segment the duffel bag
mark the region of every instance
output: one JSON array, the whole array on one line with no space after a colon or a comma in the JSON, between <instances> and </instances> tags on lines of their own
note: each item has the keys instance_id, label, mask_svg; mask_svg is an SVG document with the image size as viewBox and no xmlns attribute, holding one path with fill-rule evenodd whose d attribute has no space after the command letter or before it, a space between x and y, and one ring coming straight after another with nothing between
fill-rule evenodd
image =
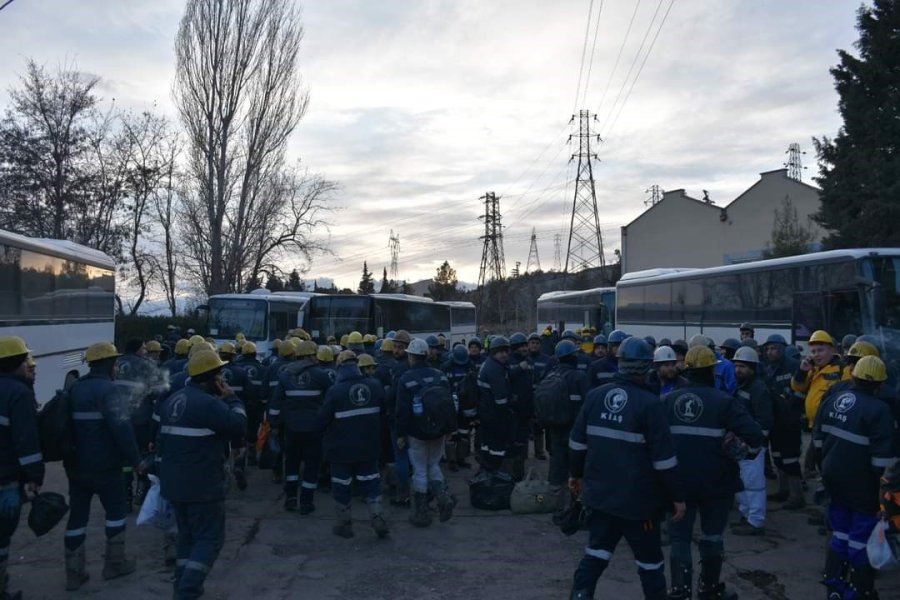
<instances>
[{"instance_id":1,"label":"duffel bag","mask_svg":"<svg viewBox=\"0 0 900 600\"><path fill-rule=\"evenodd\" d=\"M472 507L487 510L504 510L510 508L510 497L515 486L515 482L510 474L502 471L479 471L469 483L470 503Z\"/></svg>"},{"instance_id":2,"label":"duffel bag","mask_svg":"<svg viewBox=\"0 0 900 600\"><path fill-rule=\"evenodd\" d=\"M515 485L510 498L510 507L513 513L521 514L549 513L555 510L552 499L549 482L536 477L532 467L524 479Z\"/></svg>"}]
</instances>

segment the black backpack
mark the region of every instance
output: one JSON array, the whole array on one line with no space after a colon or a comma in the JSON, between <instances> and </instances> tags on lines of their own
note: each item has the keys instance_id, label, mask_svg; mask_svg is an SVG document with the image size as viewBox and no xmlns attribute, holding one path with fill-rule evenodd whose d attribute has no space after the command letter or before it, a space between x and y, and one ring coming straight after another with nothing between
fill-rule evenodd
<instances>
[{"instance_id":1,"label":"black backpack","mask_svg":"<svg viewBox=\"0 0 900 600\"><path fill-rule=\"evenodd\" d=\"M459 409L462 411L477 409L479 396L478 385L478 371L473 368L468 370L464 378L458 385L457 393L459 401Z\"/></svg>"},{"instance_id":2,"label":"black backpack","mask_svg":"<svg viewBox=\"0 0 900 600\"><path fill-rule=\"evenodd\" d=\"M563 426L571 424L574 420L574 403L570 400L568 387L563 374L556 370L552 370L540 381L535 390L534 396L535 416L539 423L550 426Z\"/></svg>"},{"instance_id":3,"label":"black backpack","mask_svg":"<svg viewBox=\"0 0 900 600\"><path fill-rule=\"evenodd\" d=\"M61 461L73 456L75 451L74 428L72 413L71 398L68 390L58 390L53 398L42 407L37 416L38 434L44 462L52 462Z\"/></svg>"},{"instance_id":4,"label":"black backpack","mask_svg":"<svg viewBox=\"0 0 900 600\"><path fill-rule=\"evenodd\" d=\"M414 430L423 436L423 439L435 439L455 431L457 427L457 411L450 389L436 380L432 382L423 382L422 386L414 396L412 401L413 409Z\"/></svg>"}]
</instances>

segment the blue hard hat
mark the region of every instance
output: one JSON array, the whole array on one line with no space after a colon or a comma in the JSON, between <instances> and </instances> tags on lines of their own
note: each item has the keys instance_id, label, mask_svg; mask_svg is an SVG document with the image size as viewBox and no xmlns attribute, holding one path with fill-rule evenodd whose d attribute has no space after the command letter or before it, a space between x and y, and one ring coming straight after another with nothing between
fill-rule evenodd
<instances>
[{"instance_id":1,"label":"blue hard hat","mask_svg":"<svg viewBox=\"0 0 900 600\"><path fill-rule=\"evenodd\" d=\"M635 337L629 337L622 342L618 350L618 359L620 360L653 361L653 351L651 347L645 340Z\"/></svg>"},{"instance_id":2,"label":"blue hard hat","mask_svg":"<svg viewBox=\"0 0 900 600\"><path fill-rule=\"evenodd\" d=\"M613 344L620 344L629 337L624 331L616 329L611 332L608 337L608 343Z\"/></svg>"},{"instance_id":3,"label":"blue hard hat","mask_svg":"<svg viewBox=\"0 0 900 600\"><path fill-rule=\"evenodd\" d=\"M396 333L394 330L390 330L385 336L386 339L392 339L395 337Z\"/></svg>"},{"instance_id":4,"label":"blue hard hat","mask_svg":"<svg viewBox=\"0 0 900 600\"><path fill-rule=\"evenodd\" d=\"M736 351L737 349L741 347L741 341L734 338L727 338L720 343L720 347L725 348Z\"/></svg>"},{"instance_id":5,"label":"blue hard hat","mask_svg":"<svg viewBox=\"0 0 900 600\"><path fill-rule=\"evenodd\" d=\"M555 348L555 356L558 358L563 358L577 353L578 349L575 343L569 340L563 340L558 342Z\"/></svg>"},{"instance_id":6,"label":"blue hard hat","mask_svg":"<svg viewBox=\"0 0 900 600\"><path fill-rule=\"evenodd\" d=\"M458 365L465 365L470 361L469 356L467 348L463 345L456 345L452 351L452 360Z\"/></svg>"},{"instance_id":7,"label":"blue hard hat","mask_svg":"<svg viewBox=\"0 0 900 600\"><path fill-rule=\"evenodd\" d=\"M383 340L379 339L375 341L374 345L374 349L376 350L380 350L382 346L383 342Z\"/></svg>"},{"instance_id":8,"label":"blue hard hat","mask_svg":"<svg viewBox=\"0 0 900 600\"><path fill-rule=\"evenodd\" d=\"M654 347L657 345L656 339L653 336L649 335L648 335L644 337L644 342L645 340L649 346Z\"/></svg>"},{"instance_id":9,"label":"blue hard hat","mask_svg":"<svg viewBox=\"0 0 900 600\"><path fill-rule=\"evenodd\" d=\"M788 346L787 342L783 336L779 334L770 334L763 345L774 344L779 344L783 346Z\"/></svg>"},{"instance_id":10,"label":"blue hard hat","mask_svg":"<svg viewBox=\"0 0 900 600\"><path fill-rule=\"evenodd\" d=\"M516 332L511 335L509 339L510 346L515 346L525 344L527 343L527 339L524 333Z\"/></svg>"},{"instance_id":11,"label":"blue hard hat","mask_svg":"<svg viewBox=\"0 0 900 600\"><path fill-rule=\"evenodd\" d=\"M574 331L567 329L568 330L564 330L561 336L561 339L568 339L577 340L579 339L577 335L576 335Z\"/></svg>"},{"instance_id":12,"label":"blue hard hat","mask_svg":"<svg viewBox=\"0 0 900 600\"><path fill-rule=\"evenodd\" d=\"M503 349L508 349L510 346L509 340L505 337L500 335L495 335L490 340L490 350L492 353L496 350Z\"/></svg>"},{"instance_id":13,"label":"blue hard hat","mask_svg":"<svg viewBox=\"0 0 900 600\"><path fill-rule=\"evenodd\" d=\"M433 335L428 335L425 340L429 348L439 347L441 344L437 337Z\"/></svg>"},{"instance_id":14,"label":"blue hard hat","mask_svg":"<svg viewBox=\"0 0 900 600\"><path fill-rule=\"evenodd\" d=\"M533 340L537 341L541 341L541 335L536 332L532 332L528 337L528 341L532 341Z\"/></svg>"},{"instance_id":15,"label":"blue hard hat","mask_svg":"<svg viewBox=\"0 0 900 600\"><path fill-rule=\"evenodd\" d=\"M606 346L608 342L606 336L602 334L597 334L593 339L593 343L596 347L596 345L601 345Z\"/></svg>"},{"instance_id":16,"label":"blue hard hat","mask_svg":"<svg viewBox=\"0 0 900 600\"><path fill-rule=\"evenodd\" d=\"M467 346L470 346L475 345L482 349L483 346L481 340L477 337L472 337L468 342Z\"/></svg>"}]
</instances>

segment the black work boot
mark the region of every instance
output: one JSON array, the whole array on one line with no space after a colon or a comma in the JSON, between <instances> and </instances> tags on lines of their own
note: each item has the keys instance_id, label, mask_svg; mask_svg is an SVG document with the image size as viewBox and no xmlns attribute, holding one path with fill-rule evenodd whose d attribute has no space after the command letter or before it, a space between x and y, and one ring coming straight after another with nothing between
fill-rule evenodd
<instances>
[{"instance_id":1,"label":"black work boot","mask_svg":"<svg viewBox=\"0 0 900 600\"><path fill-rule=\"evenodd\" d=\"M570 600L592 600L594 599L593 595L586 590L572 590L570 597Z\"/></svg>"},{"instance_id":2,"label":"black work boot","mask_svg":"<svg viewBox=\"0 0 900 600\"><path fill-rule=\"evenodd\" d=\"M870 565L866 564L858 567L851 567L850 576L850 589L855 591L855 596L846 596L855 598L859 600L878 600L879 597L874 587L875 571Z\"/></svg>"},{"instance_id":3,"label":"black work boot","mask_svg":"<svg viewBox=\"0 0 900 600\"><path fill-rule=\"evenodd\" d=\"M848 566L846 557L829 547L826 553L825 569L821 583L827 587L829 591L827 598L831 600L835 599L840 600L844 597L844 593L848 588L847 580L848 576Z\"/></svg>"},{"instance_id":4,"label":"black work boot","mask_svg":"<svg viewBox=\"0 0 900 600\"><path fill-rule=\"evenodd\" d=\"M671 589L668 596L668 600L691 600L692 596L692 568L690 564L674 559L670 561Z\"/></svg>"},{"instance_id":5,"label":"black work boot","mask_svg":"<svg viewBox=\"0 0 900 600\"><path fill-rule=\"evenodd\" d=\"M338 536L347 539L354 537L354 533L352 528L351 509L350 505L342 505L335 502L335 509L337 522L332 528L333 533Z\"/></svg>"},{"instance_id":6,"label":"black work boot","mask_svg":"<svg viewBox=\"0 0 900 600\"><path fill-rule=\"evenodd\" d=\"M314 495L314 490L305 487L301 489L298 504L299 502L299 511L301 515L308 515L315 511L315 506L313 501Z\"/></svg>"},{"instance_id":7,"label":"black work boot","mask_svg":"<svg viewBox=\"0 0 900 600\"><path fill-rule=\"evenodd\" d=\"M413 496L413 503L411 511L410 520L411 524L417 527L427 527L432 523L432 519L428 511L427 494L416 492Z\"/></svg>"},{"instance_id":8,"label":"black work boot","mask_svg":"<svg viewBox=\"0 0 900 600\"><path fill-rule=\"evenodd\" d=\"M698 600L737 600L738 596L735 592L726 590L724 583L720 582L721 571L723 562L723 556L715 556L701 559L701 570L698 587Z\"/></svg>"},{"instance_id":9,"label":"black work boot","mask_svg":"<svg viewBox=\"0 0 900 600\"><path fill-rule=\"evenodd\" d=\"M297 496L286 496L284 502L284 510L291 512L297 511Z\"/></svg>"}]
</instances>

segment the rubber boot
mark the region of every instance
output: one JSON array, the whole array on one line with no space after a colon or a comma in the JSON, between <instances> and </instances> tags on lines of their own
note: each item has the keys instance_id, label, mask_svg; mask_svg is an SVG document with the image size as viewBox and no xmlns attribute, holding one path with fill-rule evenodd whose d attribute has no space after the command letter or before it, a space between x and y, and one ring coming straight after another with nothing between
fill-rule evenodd
<instances>
[{"instance_id":1,"label":"rubber boot","mask_svg":"<svg viewBox=\"0 0 900 600\"><path fill-rule=\"evenodd\" d=\"M467 469L471 468L471 464L467 460L469 453L470 442L468 437L457 440L455 461L458 467L462 469Z\"/></svg>"},{"instance_id":2,"label":"rubber boot","mask_svg":"<svg viewBox=\"0 0 900 600\"><path fill-rule=\"evenodd\" d=\"M691 600L692 596L692 569L691 565L678 560L670 560L671 589L667 597L670 600Z\"/></svg>"},{"instance_id":3,"label":"rubber boot","mask_svg":"<svg viewBox=\"0 0 900 600\"><path fill-rule=\"evenodd\" d=\"M851 597L860 600L864 599L869 600L873 599L878 600L878 595L874 587L875 575L875 571L869 564L856 567L852 567L850 573L850 589L845 597ZM855 592L855 597L852 593Z\"/></svg>"},{"instance_id":4,"label":"rubber boot","mask_svg":"<svg viewBox=\"0 0 900 600\"><path fill-rule=\"evenodd\" d=\"M293 512L297 510L297 497L289 495L285 497L283 506L285 511Z\"/></svg>"},{"instance_id":5,"label":"rubber boot","mask_svg":"<svg viewBox=\"0 0 900 600\"><path fill-rule=\"evenodd\" d=\"M83 544L74 550L65 549L66 591L74 591L80 588L84 583L88 581L89 577L85 567L85 546Z\"/></svg>"},{"instance_id":6,"label":"rubber boot","mask_svg":"<svg viewBox=\"0 0 900 600\"><path fill-rule=\"evenodd\" d=\"M570 600L595 600L592 594L586 590L572 590L570 597Z\"/></svg>"},{"instance_id":7,"label":"rubber boot","mask_svg":"<svg viewBox=\"0 0 900 600\"><path fill-rule=\"evenodd\" d=\"M390 501L391 506L410 506L410 495L409 482L408 482L398 484L395 489L394 499L393 497Z\"/></svg>"},{"instance_id":8,"label":"rubber boot","mask_svg":"<svg viewBox=\"0 0 900 600\"><path fill-rule=\"evenodd\" d=\"M459 466L456 460L458 443L454 440L445 442L445 455L447 458L447 465L449 470L456 473L459 469Z\"/></svg>"},{"instance_id":9,"label":"rubber boot","mask_svg":"<svg viewBox=\"0 0 900 600\"><path fill-rule=\"evenodd\" d=\"M791 476L788 481L789 491L789 498L782 507L786 510L800 510L806 507L806 503L802 486L802 479L799 477Z\"/></svg>"},{"instance_id":10,"label":"rubber boot","mask_svg":"<svg viewBox=\"0 0 900 600\"><path fill-rule=\"evenodd\" d=\"M826 552L825 568L821 583L826 586L829 592L827 598L831 600L835 599L840 600L844 597L844 593L848 590L847 577L848 566L846 557L829 547Z\"/></svg>"},{"instance_id":11,"label":"rubber boot","mask_svg":"<svg viewBox=\"0 0 900 600\"><path fill-rule=\"evenodd\" d=\"M385 538L389 533L389 531L387 523L383 516L383 510L380 496L379 498L367 500L367 504L370 518L371 525L378 538Z\"/></svg>"},{"instance_id":12,"label":"rubber boot","mask_svg":"<svg viewBox=\"0 0 900 600\"><path fill-rule=\"evenodd\" d=\"M413 496L413 500L410 518L410 523L417 527L427 527L431 524L432 519L428 511L427 494L416 492Z\"/></svg>"},{"instance_id":13,"label":"rubber boot","mask_svg":"<svg viewBox=\"0 0 900 600\"><path fill-rule=\"evenodd\" d=\"M701 559L701 570L698 587L698 600L737 600L738 596L735 592L726 590L724 583L720 582L721 571L724 557L718 556L716 557L710 557Z\"/></svg>"},{"instance_id":14,"label":"rubber boot","mask_svg":"<svg viewBox=\"0 0 900 600\"><path fill-rule=\"evenodd\" d=\"M163 549L164 553L164 562L166 567L172 567L176 564L177 554L177 532L172 532L166 531L164 535Z\"/></svg>"},{"instance_id":15,"label":"rubber boot","mask_svg":"<svg viewBox=\"0 0 900 600\"><path fill-rule=\"evenodd\" d=\"M352 506L335 503L335 511L337 523L333 526L332 530L335 535L347 539L354 537L354 533L352 528L351 507Z\"/></svg>"},{"instance_id":16,"label":"rubber boot","mask_svg":"<svg viewBox=\"0 0 900 600\"><path fill-rule=\"evenodd\" d=\"M134 572L136 568L136 560L125 556L125 533L124 531L110 538L107 538L105 559L102 574L103 579L107 580L130 574Z\"/></svg>"},{"instance_id":17,"label":"rubber boot","mask_svg":"<svg viewBox=\"0 0 900 600\"><path fill-rule=\"evenodd\" d=\"M551 485L549 488L549 503L552 508L553 506L552 521L555 526L560 526L564 518L565 502L564 490L562 486L558 485Z\"/></svg>"},{"instance_id":18,"label":"rubber boot","mask_svg":"<svg viewBox=\"0 0 900 600\"><path fill-rule=\"evenodd\" d=\"M432 482L432 486L437 502L439 510L439 518L440 522L445 522L452 518L453 510L456 505L456 500L449 492L446 482Z\"/></svg>"},{"instance_id":19,"label":"rubber boot","mask_svg":"<svg viewBox=\"0 0 900 600\"><path fill-rule=\"evenodd\" d=\"M301 515L308 515L315 511L315 506L313 501L314 497L314 490L307 488L301 488L299 499L299 511Z\"/></svg>"},{"instance_id":20,"label":"rubber boot","mask_svg":"<svg viewBox=\"0 0 900 600\"><path fill-rule=\"evenodd\" d=\"M785 502L789 497L789 490L788 475L784 472L778 469L777 474L778 489L775 493L767 495L768 500L779 502Z\"/></svg>"}]
</instances>

